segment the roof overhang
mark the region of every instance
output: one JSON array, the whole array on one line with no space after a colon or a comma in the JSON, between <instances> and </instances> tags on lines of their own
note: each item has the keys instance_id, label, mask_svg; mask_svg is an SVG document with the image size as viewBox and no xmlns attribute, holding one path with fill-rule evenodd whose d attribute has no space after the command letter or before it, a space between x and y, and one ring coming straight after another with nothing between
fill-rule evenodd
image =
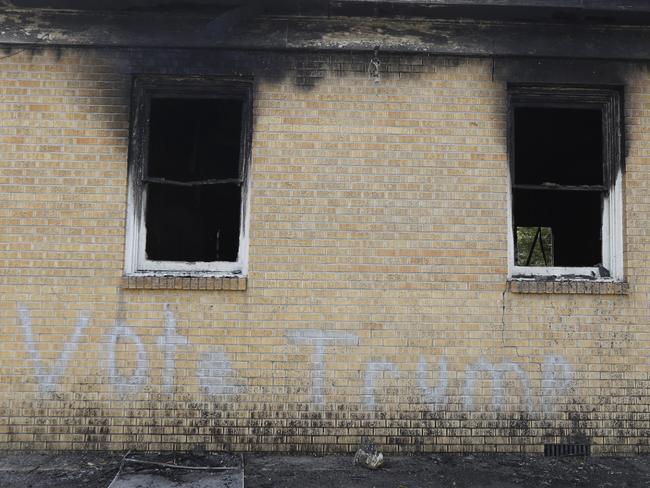
<instances>
[{"instance_id":1,"label":"roof overhang","mask_svg":"<svg viewBox=\"0 0 650 488\"><path fill-rule=\"evenodd\" d=\"M648 22L650 14L650 3L646 0L256 0L255 3L262 4L265 13L283 15L336 15L387 17L400 16L436 18L455 18L503 20L545 20L558 19L575 22L622 24ZM0 10L11 9L32 9L98 11L150 11L201 12L220 11L250 4L252 0L0 0Z\"/></svg>"},{"instance_id":2,"label":"roof overhang","mask_svg":"<svg viewBox=\"0 0 650 488\"><path fill-rule=\"evenodd\" d=\"M4 45L235 49L302 50L371 50L377 47L384 51L483 56L545 57L632 60L650 60L650 0L272 0L0 0L0 43Z\"/></svg>"}]
</instances>

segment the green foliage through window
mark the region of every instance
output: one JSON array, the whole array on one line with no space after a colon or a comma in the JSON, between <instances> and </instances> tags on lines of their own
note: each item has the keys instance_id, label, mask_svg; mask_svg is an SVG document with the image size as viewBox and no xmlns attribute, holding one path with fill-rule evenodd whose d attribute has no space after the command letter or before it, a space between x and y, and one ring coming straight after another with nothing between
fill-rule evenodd
<instances>
[{"instance_id":1,"label":"green foliage through window","mask_svg":"<svg viewBox=\"0 0 650 488\"><path fill-rule=\"evenodd\" d=\"M516 227L516 265L521 266L553 266L553 236L551 227Z\"/></svg>"}]
</instances>

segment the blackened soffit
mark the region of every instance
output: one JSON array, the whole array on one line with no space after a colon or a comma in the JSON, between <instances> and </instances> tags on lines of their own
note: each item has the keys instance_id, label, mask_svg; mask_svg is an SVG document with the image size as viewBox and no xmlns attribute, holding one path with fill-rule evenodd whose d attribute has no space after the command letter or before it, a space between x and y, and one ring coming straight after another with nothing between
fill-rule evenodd
<instances>
[{"instance_id":1,"label":"blackened soffit","mask_svg":"<svg viewBox=\"0 0 650 488\"><path fill-rule=\"evenodd\" d=\"M460 19L546 22L551 21L572 23L633 25L650 24L650 1L646 0L0 0L0 9L43 9L54 10L156 12L197 13L214 13L252 3L260 4L264 13L275 15L313 15L371 17L417 17L433 19Z\"/></svg>"},{"instance_id":2,"label":"blackened soffit","mask_svg":"<svg viewBox=\"0 0 650 488\"><path fill-rule=\"evenodd\" d=\"M415 52L445 55L498 56L633 60L650 60L650 24L638 20L650 14L650 1L588 0L484 0L428 1L396 0L380 2L371 0L209 0L194 0L193 4L178 0L111 0L112 10L46 8L48 0L0 0L0 25L0 46L28 45L169 48L206 48L276 50L373 50L377 45L383 52ZM478 12L527 12L527 18L466 18L442 15L443 10L470 13L476 17ZM547 12L550 7L538 7L542 4L573 4L572 15L532 18L533 13ZM586 18L587 12L611 15L637 15L637 22L620 23ZM429 8L431 15L412 16L388 15L384 9ZM51 0L49 4L77 6L81 0ZM83 1L98 8L108 4L102 0ZM568 13L566 8L554 12Z\"/></svg>"}]
</instances>

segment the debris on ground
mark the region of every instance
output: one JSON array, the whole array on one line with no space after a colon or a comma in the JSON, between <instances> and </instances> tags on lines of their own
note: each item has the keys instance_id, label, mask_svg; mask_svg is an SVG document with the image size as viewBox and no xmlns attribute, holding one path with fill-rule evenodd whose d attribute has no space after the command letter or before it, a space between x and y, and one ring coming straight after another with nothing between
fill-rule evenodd
<instances>
[{"instance_id":1,"label":"debris on ground","mask_svg":"<svg viewBox=\"0 0 650 488\"><path fill-rule=\"evenodd\" d=\"M243 465L239 454L222 453L218 454L170 453L155 453L73 452L30 453L5 451L0 454L0 487L41 488L59 487L64 488L170 488L174 487L193 488L241 488L243 484Z\"/></svg>"},{"instance_id":2,"label":"debris on ground","mask_svg":"<svg viewBox=\"0 0 650 488\"><path fill-rule=\"evenodd\" d=\"M339 455L321 456L265 454L245 454L245 488L321 488L325 486L343 486L347 488L483 488L487 487L512 488L532 487L549 488L588 488L650 487L650 458L646 455L626 457L544 457L540 455L491 454L462 455L446 454L393 455L380 470L361 469L350 462L350 456ZM0 453L0 487L33 488L107 488L117 473L125 453L103 452L58 452L44 453L5 451ZM131 485L114 484L112 488L127 486L189 488L212 487L242 488L243 458L238 454L198 453L129 453L128 458L148 463L125 462L118 481L129 480ZM240 467L240 470L206 470L182 469L188 467Z\"/></svg>"},{"instance_id":3,"label":"debris on ground","mask_svg":"<svg viewBox=\"0 0 650 488\"><path fill-rule=\"evenodd\" d=\"M649 456L620 457L582 457L554 458L537 455L489 454L463 455L459 454L407 455L391 456L380 470L362 470L352 464L349 457L332 455L319 457L309 456L263 455L246 455L246 488L320 488L330 486L350 488L395 488L401 486L408 488L525 488L529 487L550 488L589 488L650 487L650 460Z\"/></svg>"},{"instance_id":4,"label":"debris on ground","mask_svg":"<svg viewBox=\"0 0 650 488\"><path fill-rule=\"evenodd\" d=\"M353 464L360 465L369 469L375 470L380 468L384 464L384 460L382 452L367 452L363 449L360 448L355 455Z\"/></svg>"},{"instance_id":5,"label":"debris on ground","mask_svg":"<svg viewBox=\"0 0 650 488\"><path fill-rule=\"evenodd\" d=\"M241 461L241 456L233 454L211 454L194 450L190 453L163 453L131 454L125 457L121 471L111 488L230 488L240 488L243 484L243 467Z\"/></svg>"},{"instance_id":6,"label":"debris on ground","mask_svg":"<svg viewBox=\"0 0 650 488\"><path fill-rule=\"evenodd\" d=\"M379 469L384 463L383 453L378 450L374 444L369 442L357 451L354 457L353 464L362 466L369 469L374 470Z\"/></svg>"}]
</instances>

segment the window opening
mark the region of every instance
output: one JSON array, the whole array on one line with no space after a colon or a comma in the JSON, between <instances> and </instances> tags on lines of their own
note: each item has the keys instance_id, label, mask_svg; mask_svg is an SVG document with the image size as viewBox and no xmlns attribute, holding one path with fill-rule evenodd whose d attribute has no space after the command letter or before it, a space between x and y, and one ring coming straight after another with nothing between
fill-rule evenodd
<instances>
[{"instance_id":1,"label":"window opening","mask_svg":"<svg viewBox=\"0 0 650 488\"><path fill-rule=\"evenodd\" d=\"M250 83L240 80L221 80L192 78L138 77L134 85L135 107L131 154L129 216L127 260L127 272L207 272L242 273L244 268L246 185L246 166L249 142Z\"/></svg>"},{"instance_id":2,"label":"window opening","mask_svg":"<svg viewBox=\"0 0 650 488\"><path fill-rule=\"evenodd\" d=\"M601 229L602 225L602 201L607 188L603 185L602 124L600 110L516 107L515 112L515 165L513 190L515 227L547 228L553 236L552 243L553 263L541 264L538 260L516 263L522 266L597 266L602 263ZM517 249L519 249L519 233L517 233Z\"/></svg>"},{"instance_id":3,"label":"window opening","mask_svg":"<svg viewBox=\"0 0 650 488\"><path fill-rule=\"evenodd\" d=\"M510 148L512 195L512 233L515 275L558 274L587 274L592 277L609 277L612 269L621 270L622 227L617 210L621 208L622 200L618 186L620 141L618 94L615 90L580 88L512 87L510 95Z\"/></svg>"},{"instance_id":4,"label":"window opening","mask_svg":"<svg viewBox=\"0 0 650 488\"><path fill-rule=\"evenodd\" d=\"M161 261L236 261L237 257L240 225L239 210L241 206L240 147L242 102L236 100L155 98L151 100L147 176L144 180L147 186L146 219L146 259Z\"/></svg>"}]
</instances>

